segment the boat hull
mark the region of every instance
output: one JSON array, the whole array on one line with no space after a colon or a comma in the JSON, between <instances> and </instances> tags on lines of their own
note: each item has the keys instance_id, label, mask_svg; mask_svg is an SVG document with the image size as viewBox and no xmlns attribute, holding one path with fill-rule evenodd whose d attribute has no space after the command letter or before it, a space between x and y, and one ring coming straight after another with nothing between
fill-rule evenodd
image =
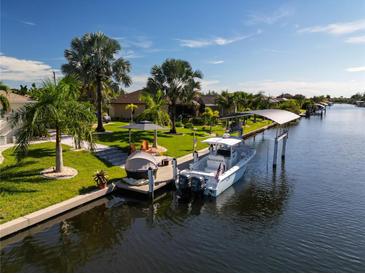
<instances>
[{"instance_id":1,"label":"boat hull","mask_svg":"<svg viewBox=\"0 0 365 274\"><path fill-rule=\"evenodd\" d=\"M239 169L235 172L228 176L218 182L217 187L213 188L214 187L207 187L204 192L205 195L213 197L217 197L219 195L238 181L242 178L247 168L246 164Z\"/></svg>"}]
</instances>

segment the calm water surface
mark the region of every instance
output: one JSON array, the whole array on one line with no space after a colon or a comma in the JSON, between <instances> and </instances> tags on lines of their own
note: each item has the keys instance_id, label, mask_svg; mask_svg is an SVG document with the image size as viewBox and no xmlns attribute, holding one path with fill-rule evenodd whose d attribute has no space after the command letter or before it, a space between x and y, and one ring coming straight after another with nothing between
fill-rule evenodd
<instances>
[{"instance_id":1,"label":"calm water surface","mask_svg":"<svg viewBox=\"0 0 365 274\"><path fill-rule=\"evenodd\" d=\"M227 271L231 272L320 271L332 272L349 271L365 271L365 108L357 108L347 105L336 105L329 110L324 118L316 117L301 120L299 124L290 129L286 162L278 166L276 172L272 171L273 132L265 133L264 140L261 135L250 141L258 150L244 178L215 200L197 200L184 203L178 202L174 192L170 192L152 205L121 196L114 196L102 199L68 214L7 239L1 242L1 271L84 272L169 272L191 271L210 272Z\"/></svg>"}]
</instances>

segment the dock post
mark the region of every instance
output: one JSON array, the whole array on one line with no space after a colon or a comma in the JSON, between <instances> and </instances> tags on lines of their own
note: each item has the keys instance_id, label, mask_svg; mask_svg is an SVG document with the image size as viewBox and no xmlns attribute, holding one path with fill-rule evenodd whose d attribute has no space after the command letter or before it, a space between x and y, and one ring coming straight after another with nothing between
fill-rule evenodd
<instances>
[{"instance_id":1,"label":"dock post","mask_svg":"<svg viewBox=\"0 0 365 274\"><path fill-rule=\"evenodd\" d=\"M149 187L149 195L150 199L154 200L154 182L153 171L151 167L148 170Z\"/></svg>"},{"instance_id":2,"label":"dock post","mask_svg":"<svg viewBox=\"0 0 365 274\"><path fill-rule=\"evenodd\" d=\"M285 159L286 145L288 136L286 132L286 135L283 140L282 149L282 154L281 156L282 160L286 160Z\"/></svg>"},{"instance_id":3,"label":"dock post","mask_svg":"<svg viewBox=\"0 0 365 274\"><path fill-rule=\"evenodd\" d=\"M198 153L199 152L195 151L193 153L193 161L194 163L198 161L199 159Z\"/></svg>"},{"instance_id":4,"label":"dock post","mask_svg":"<svg viewBox=\"0 0 365 274\"><path fill-rule=\"evenodd\" d=\"M274 149L273 160L273 168L276 168L277 162L277 156L278 144L278 140L276 136L275 141Z\"/></svg>"},{"instance_id":5,"label":"dock post","mask_svg":"<svg viewBox=\"0 0 365 274\"><path fill-rule=\"evenodd\" d=\"M173 174L173 180L176 181L177 177L177 162L176 158L173 158L172 162Z\"/></svg>"}]
</instances>

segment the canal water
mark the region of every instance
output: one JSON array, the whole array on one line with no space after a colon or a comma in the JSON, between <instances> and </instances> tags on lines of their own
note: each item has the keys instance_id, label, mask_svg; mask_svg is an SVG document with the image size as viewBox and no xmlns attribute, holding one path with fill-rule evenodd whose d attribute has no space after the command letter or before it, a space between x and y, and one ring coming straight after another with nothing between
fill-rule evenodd
<instances>
[{"instance_id":1,"label":"canal water","mask_svg":"<svg viewBox=\"0 0 365 274\"><path fill-rule=\"evenodd\" d=\"M198 199L180 203L172 190L152 205L148 203L117 195L101 199L53 220L1 241L1 272L26 272L197 272L278 272L352 272L365 271L365 108L358 108L348 105L334 105L322 119L318 116L302 120L290 129L285 163L280 162L275 173L272 168L273 138L274 131L259 135L248 142L257 147L257 154L251 163L244 178L216 199Z\"/></svg>"}]
</instances>

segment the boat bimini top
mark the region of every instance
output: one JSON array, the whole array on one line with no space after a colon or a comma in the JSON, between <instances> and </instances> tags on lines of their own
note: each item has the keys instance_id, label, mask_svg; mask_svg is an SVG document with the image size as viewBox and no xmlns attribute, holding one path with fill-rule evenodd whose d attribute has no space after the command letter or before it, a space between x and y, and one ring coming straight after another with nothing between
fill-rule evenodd
<instances>
[{"instance_id":1,"label":"boat bimini top","mask_svg":"<svg viewBox=\"0 0 365 274\"><path fill-rule=\"evenodd\" d=\"M214 145L225 145L230 147L238 144L242 142L242 140L237 138L238 139L234 138L214 137L213 138L209 138L205 140L202 141L202 142Z\"/></svg>"}]
</instances>

